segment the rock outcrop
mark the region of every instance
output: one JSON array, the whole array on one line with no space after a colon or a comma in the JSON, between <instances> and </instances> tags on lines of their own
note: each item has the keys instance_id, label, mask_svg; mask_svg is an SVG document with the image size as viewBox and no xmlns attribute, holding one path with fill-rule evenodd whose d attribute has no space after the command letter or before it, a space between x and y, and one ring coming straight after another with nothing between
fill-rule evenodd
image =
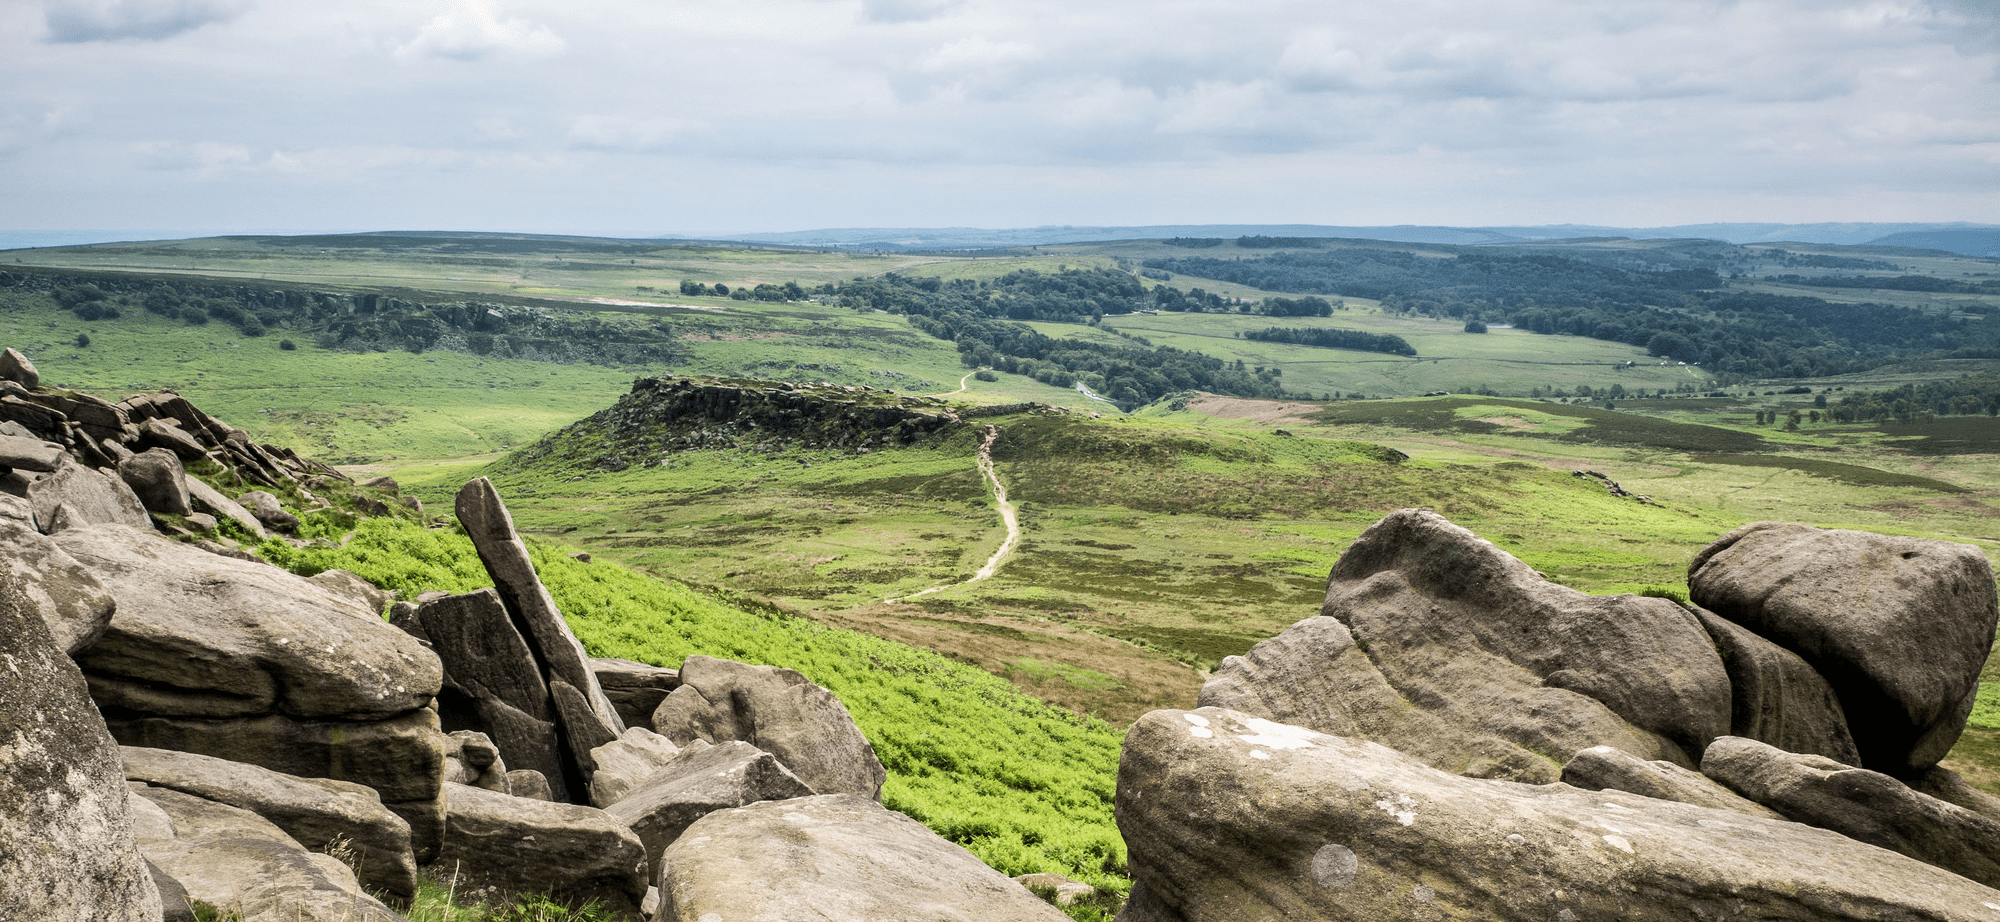
<instances>
[{"instance_id":1,"label":"rock outcrop","mask_svg":"<svg viewBox=\"0 0 2000 922\"><path fill-rule=\"evenodd\" d=\"M153 922L162 918L161 896L134 842L127 794L116 747L90 700L82 674L59 647L39 615L5 601L20 593L15 576L0 570L0 695L0 848L0 919L99 919L108 922Z\"/></svg>"},{"instance_id":2,"label":"rock outcrop","mask_svg":"<svg viewBox=\"0 0 2000 922\"><path fill-rule=\"evenodd\" d=\"M680 669L681 686L667 697L653 717L654 729L680 746L698 740L714 744L739 739L773 755L817 793L854 793L879 800L886 773L873 749L839 700L792 669L751 665L697 655L686 658Z\"/></svg>"},{"instance_id":3,"label":"rock outcrop","mask_svg":"<svg viewBox=\"0 0 2000 922\"><path fill-rule=\"evenodd\" d=\"M1615 792L1472 779L1445 773L1378 744L1334 737L1218 708L1148 713L1128 733L1120 766L1116 811L1136 885L1124 922L1195 922L1268 918L1354 920L1456 918L1489 920L1750 918L1815 920L1905 918L1972 920L2000 916L2000 892L1921 862L1819 828Z\"/></svg>"},{"instance_id":4,"label":"rock outcrop","mask_svg":"<svg viewBox=\"0 0 2000 922\"><path fill-rule=\"evenodd\" d=\"M611 817L631 828L645 845L646 853L656 875L661 854L695 821L714 811L760 802L809 797L816 793L770 754L737 740L693 749L649 777L627 795L604 809Z\"/></svg>"},{"instance_id":5,"label":"rock outcrop","mask_svg":"<svg viewBox=\"0 0 2000 922\"><path fill-rule=\"evenodd\" d=\"M0 606L34 614L46 624L60 649L71 656L100 639L111 620L116 603L97 578L48 537L35 530L27 501L0 493L0 548L7 549L0 556Z\"/></svg>"},{"instance_id":6,"label":"rock outcrop","mask_svg":"<svg viewBox=\"0 0 2000 922\"><path fill-rule=\"evenodd\" d=\"M865 796L839 794L760 803L711 813L696 822L666 851L659 880L660 906L655 922L700 922L705 919L864 919L876 922L1062 922L1067 916L965 851L907 817L884 808Z\"/></svg>"},{"instance_id":7,"label":"rock outcrop","mask_svg":"<svg viewBox=\"0 0 2000 922\"><path fill-rule=\"evenodd\" d=\"M1779 813L1739 795L1701 773L1665 761L1647 761L1608 747L1594 747L1580 752L1564 766L1560 781L1583 790L1616 790L1652 798L1732 811L1766 818L1783 819Z\"/></svg>"}]
</instances>

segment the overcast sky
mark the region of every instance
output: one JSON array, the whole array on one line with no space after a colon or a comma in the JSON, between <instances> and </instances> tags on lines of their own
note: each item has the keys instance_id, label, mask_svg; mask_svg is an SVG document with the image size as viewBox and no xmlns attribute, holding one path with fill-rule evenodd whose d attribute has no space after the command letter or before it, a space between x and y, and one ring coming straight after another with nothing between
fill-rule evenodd
<instances>
[{"instance_id":1,"label":"overcast sky","mask_svg":"<svg viewBox=\"0 0 2000 922\"><path fill-rule=\"evenodd\" d=\"M0 4L0 228L424 229L717 234L830 227L1224 223L1665 225L1717 221L2000 221L2000 4L1991 0L1494 2L1490 0L704 0L10 0Z\"/></svg>"}]
</instances>

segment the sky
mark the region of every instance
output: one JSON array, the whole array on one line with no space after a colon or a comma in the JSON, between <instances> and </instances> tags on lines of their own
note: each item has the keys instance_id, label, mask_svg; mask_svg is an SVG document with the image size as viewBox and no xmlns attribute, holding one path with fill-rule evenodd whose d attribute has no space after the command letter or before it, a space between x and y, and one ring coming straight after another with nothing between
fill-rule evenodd
<instances>
[{"instance_id":1,"label":"sky","mask_svg":"<svg viewBox=\"0 0 2000 922\"><path fill-rule=\"evenodd\" d=\"M212 232L422 229L701 236L836 227L1003 227L1225 223L1656 226L1725 221L2000 221L2000 1L1628 0L1597 2L1454 0L727 0L8 0L0 5L0 229L168 228Z\"/></svg>"}]
</instances>

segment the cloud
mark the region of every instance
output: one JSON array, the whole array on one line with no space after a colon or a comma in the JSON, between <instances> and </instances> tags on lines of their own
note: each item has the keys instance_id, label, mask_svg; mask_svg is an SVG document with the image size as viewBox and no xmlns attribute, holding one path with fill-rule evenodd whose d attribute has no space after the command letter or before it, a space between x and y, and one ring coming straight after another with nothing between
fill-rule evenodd
<instances>
[{"instance_id":1,"label":"cloud","mask_svg":"<svg viewBox=\"0 0 2000 922\"><path fill-rule=\"evenodd\" d=\"M545 57L561 53L567 46L566 42L545 26L517 18L500 18L481 0L455 0L452 9L432 19L413 40L398 47L397 54L404 57L437 57L466 62L480 61L495 56Z\"/></svg>"},{"instance_id":2,"label":"cloud","mask_svg":"<svg viewBox=\"0 0 2000 922\"><path fill-rule=\"evenodd\" d=\"M945 16L963 5L964 0L863 0L861 17L863 22L890 24L930 21Z\"/></svg>"},{"instance_id":3,"label":"cloud","mask_svg":"<svg viewBox=\"0 0 2000 922\"><path fill-rule=\"evenodd\" d=\"M54 43L78 43L124 41L162 41L207 25L232 19L239 11L239 4L230 0L50 0L45 11L48 32L47 40Z\"/></svg>"}]
</instances>

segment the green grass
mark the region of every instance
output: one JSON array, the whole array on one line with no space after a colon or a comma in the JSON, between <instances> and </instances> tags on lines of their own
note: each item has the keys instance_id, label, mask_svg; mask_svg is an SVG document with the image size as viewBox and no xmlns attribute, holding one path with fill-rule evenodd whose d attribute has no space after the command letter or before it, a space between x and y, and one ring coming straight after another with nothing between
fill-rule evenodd
<instances>
[{"instance_id":1,"label":"green grass","mask_svg":"<svg viewBox=\"0 0 2000 922\"><path fill-rule=\"evenodd\" d=\"M841 698L889 771L883 803L920 821L1010 876L1047 870L1120 892L1129 886L1123 875L1124 847L1109 813L1121 734L1105 723L1049 707L985 672L932 654L852 631L830 628L767 605L751 610L711 592L654 580L609 563L579 563L558 547L535 544L534 563L573 628L591 655L621 657L672 667L694 653L796 669ZM410 593L424 589L463 591L489 584L466 538L405 522L368 520L344 548L294 548L277 541L264 545L266 556L299 573L347 568L384 587Z\"/></svg>"}]
</instances>

